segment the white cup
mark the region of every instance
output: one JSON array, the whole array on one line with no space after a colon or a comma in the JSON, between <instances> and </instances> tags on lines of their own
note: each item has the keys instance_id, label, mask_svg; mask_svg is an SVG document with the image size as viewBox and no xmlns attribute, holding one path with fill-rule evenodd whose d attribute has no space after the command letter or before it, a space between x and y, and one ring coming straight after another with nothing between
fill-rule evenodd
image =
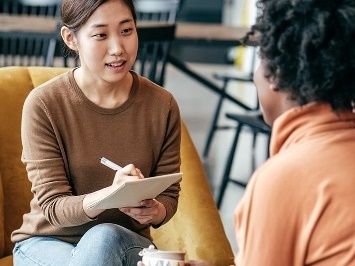
<instances>
[{"instance_id":1,"label":"white cup","mask_svg":"<svg viewBox=\"0 0 355 266\"><path fill-rule=\"evenodd\" d=\"M175 251L164 251L155 249L153 245L152 245L147 248L144 249L138 254L142 256L142 262L143 262L145 266L183 266L185 265L184 260L185 256L185 252Z\"/></svg>"}]
</instances>

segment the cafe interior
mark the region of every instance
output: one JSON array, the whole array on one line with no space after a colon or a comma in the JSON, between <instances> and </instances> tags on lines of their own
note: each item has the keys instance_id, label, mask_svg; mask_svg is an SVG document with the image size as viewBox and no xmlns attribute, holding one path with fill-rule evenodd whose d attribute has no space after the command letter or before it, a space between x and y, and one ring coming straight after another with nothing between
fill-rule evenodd
<instances>
[{"instance_id":1,"label":"cafe interior","mask_svg":"<svg viewBox=\"0 0 355 266\"><path fill-rule=\"evenodd\" d=\"M215 206L207 208L216 208L227 240L233 253L237 252L238 248L235 240L233 212L243 194L249 178L254 169L264 162L268 155L268 144L271 130L262 120L253 79L253 72L258 63L255 46L241 46L242 37L247 33L255 18L256 12L255 1L243 0L209 0L208 4L202 0L135 0L138 17L137 27L140 44L137 62L134 67L135 71L159 84L172 93L179 105L182 119L190 135L209 188L205 193L211 193ZM60 27L60 0L0 0L0 69L18 66L30 67L69 68L78 66L77 56L64 49L58 31ZM4 165L0 158L0 174ZM2 191L7 186L2 179Z\"/></svg>"}]
</instances>

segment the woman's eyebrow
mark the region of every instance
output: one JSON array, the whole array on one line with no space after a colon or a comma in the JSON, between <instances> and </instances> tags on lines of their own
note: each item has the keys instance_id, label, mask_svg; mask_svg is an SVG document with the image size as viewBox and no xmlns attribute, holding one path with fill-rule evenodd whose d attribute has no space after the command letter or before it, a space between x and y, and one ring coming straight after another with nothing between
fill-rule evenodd
<instances>
[{"instance_id":1,"label":"woman's eyebrow","mask_svg":"<svg viewBox=\"0 0 355 266\"><path fill-rule=\"evenodd\" d=\"M89 27L92 28L97 28L106 27L109 25L107 24L93 24Z\"/></svg>"},{"instance_id":2,"label":"woman's eyebrow","mask_svg":"<svg viewBox=\"0 0 355 266\"><path fill-rule=\"evenodd\" d=\"M133 22L133 19L132 18L128 18L123 20L119 23L121 25L127 23Z\"/></svg>"},{"instance_id":3,"label":"woman's eyebrow","mask_svg":"<svg viewBox=\"0 0 355 266\"><path fill-rule=\"evenodd\" d=\"M92 28L96 28L107 27L108 25L109 24L101 23L96 23L94 24L93 24L89 27ZM119 22L119 26L120 25L127 23L133 22L133 19L129 18L128 18L126 19L125 19Z\"/></svg>"}]
</instances>

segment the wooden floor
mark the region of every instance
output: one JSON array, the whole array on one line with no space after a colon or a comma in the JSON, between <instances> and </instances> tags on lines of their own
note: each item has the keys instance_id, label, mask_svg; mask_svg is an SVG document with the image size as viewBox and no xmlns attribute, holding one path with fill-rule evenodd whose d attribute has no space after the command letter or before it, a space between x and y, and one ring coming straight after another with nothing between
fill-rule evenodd
<instances>
[{"instance_id":1,"label":"wooden floor","mask_svg":"<svg viewBox=\"0 0 355 266\"><path fill-rule=\"evenodd\" d=\"M182 117L188 128L197 149L201 157L214 110L218 100L217 94L193 80L169 64L168 67L165 88L172 92L179 104ZM234 130L225 130L217 133L211 147L210 155L207 159L203 161L206 173L208 177L211 189L216 198L227 155L232 141ZM237 249L233 225L233 213L235 208L243 194L244 190L233 184L228 185L220 212L227 236L235 253ZM250 176L251 166L250 162L251 134L245 133L241 133L241 144L238 148L232 171L232 175L242 179L246 179ZM256 91L253 84L244 84L235 82L231 82L228 89L231 93L234 92L237 97L250 103L254 103L256 98ZM219 84L212 76L215 71L228 70L234 66L203 64L190 64L190 67L203 75L210 80ZM257 144L257 154L258 164L262 163L265 158L266 141L264 137L259 137ZM240 112L244 111L226 99L223 109L223 113L227 111ZM220 122L234 125L234 123L225 119L223 114Z\"/></svg>"}]
</instances>

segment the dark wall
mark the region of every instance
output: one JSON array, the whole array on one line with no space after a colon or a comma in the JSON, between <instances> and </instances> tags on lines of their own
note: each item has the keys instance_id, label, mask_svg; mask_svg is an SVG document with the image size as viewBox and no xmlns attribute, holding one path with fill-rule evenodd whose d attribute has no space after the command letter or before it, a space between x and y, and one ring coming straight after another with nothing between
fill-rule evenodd
<instances>
[{"instance_id":1,"label":"dark wall","mask_svg":"<svg viewBox=\"0 0 355 266\"><path fill-rule=\"evenodd\" d=\"M221 23L222 19L223 0L182 0L182 6L177 18L178 21L185 21L201 23ZM178 45L174 45L172 50L172 54L180 59L184 61L192 62L211 63L226 63L227 48L215 47L209 47Z\"/></svg>"},{"instance_id":2,"label":"dark wall","mask_svg":"<svg viewBox=\"0 0 355 266\"><path fill-rule=\"evenodd\" d=\"M181 21L207 22L220 23L222 18L222 14L223 0L182 0L182 6L178 16L178 20Z\"/></svg>"}]
</instances>

